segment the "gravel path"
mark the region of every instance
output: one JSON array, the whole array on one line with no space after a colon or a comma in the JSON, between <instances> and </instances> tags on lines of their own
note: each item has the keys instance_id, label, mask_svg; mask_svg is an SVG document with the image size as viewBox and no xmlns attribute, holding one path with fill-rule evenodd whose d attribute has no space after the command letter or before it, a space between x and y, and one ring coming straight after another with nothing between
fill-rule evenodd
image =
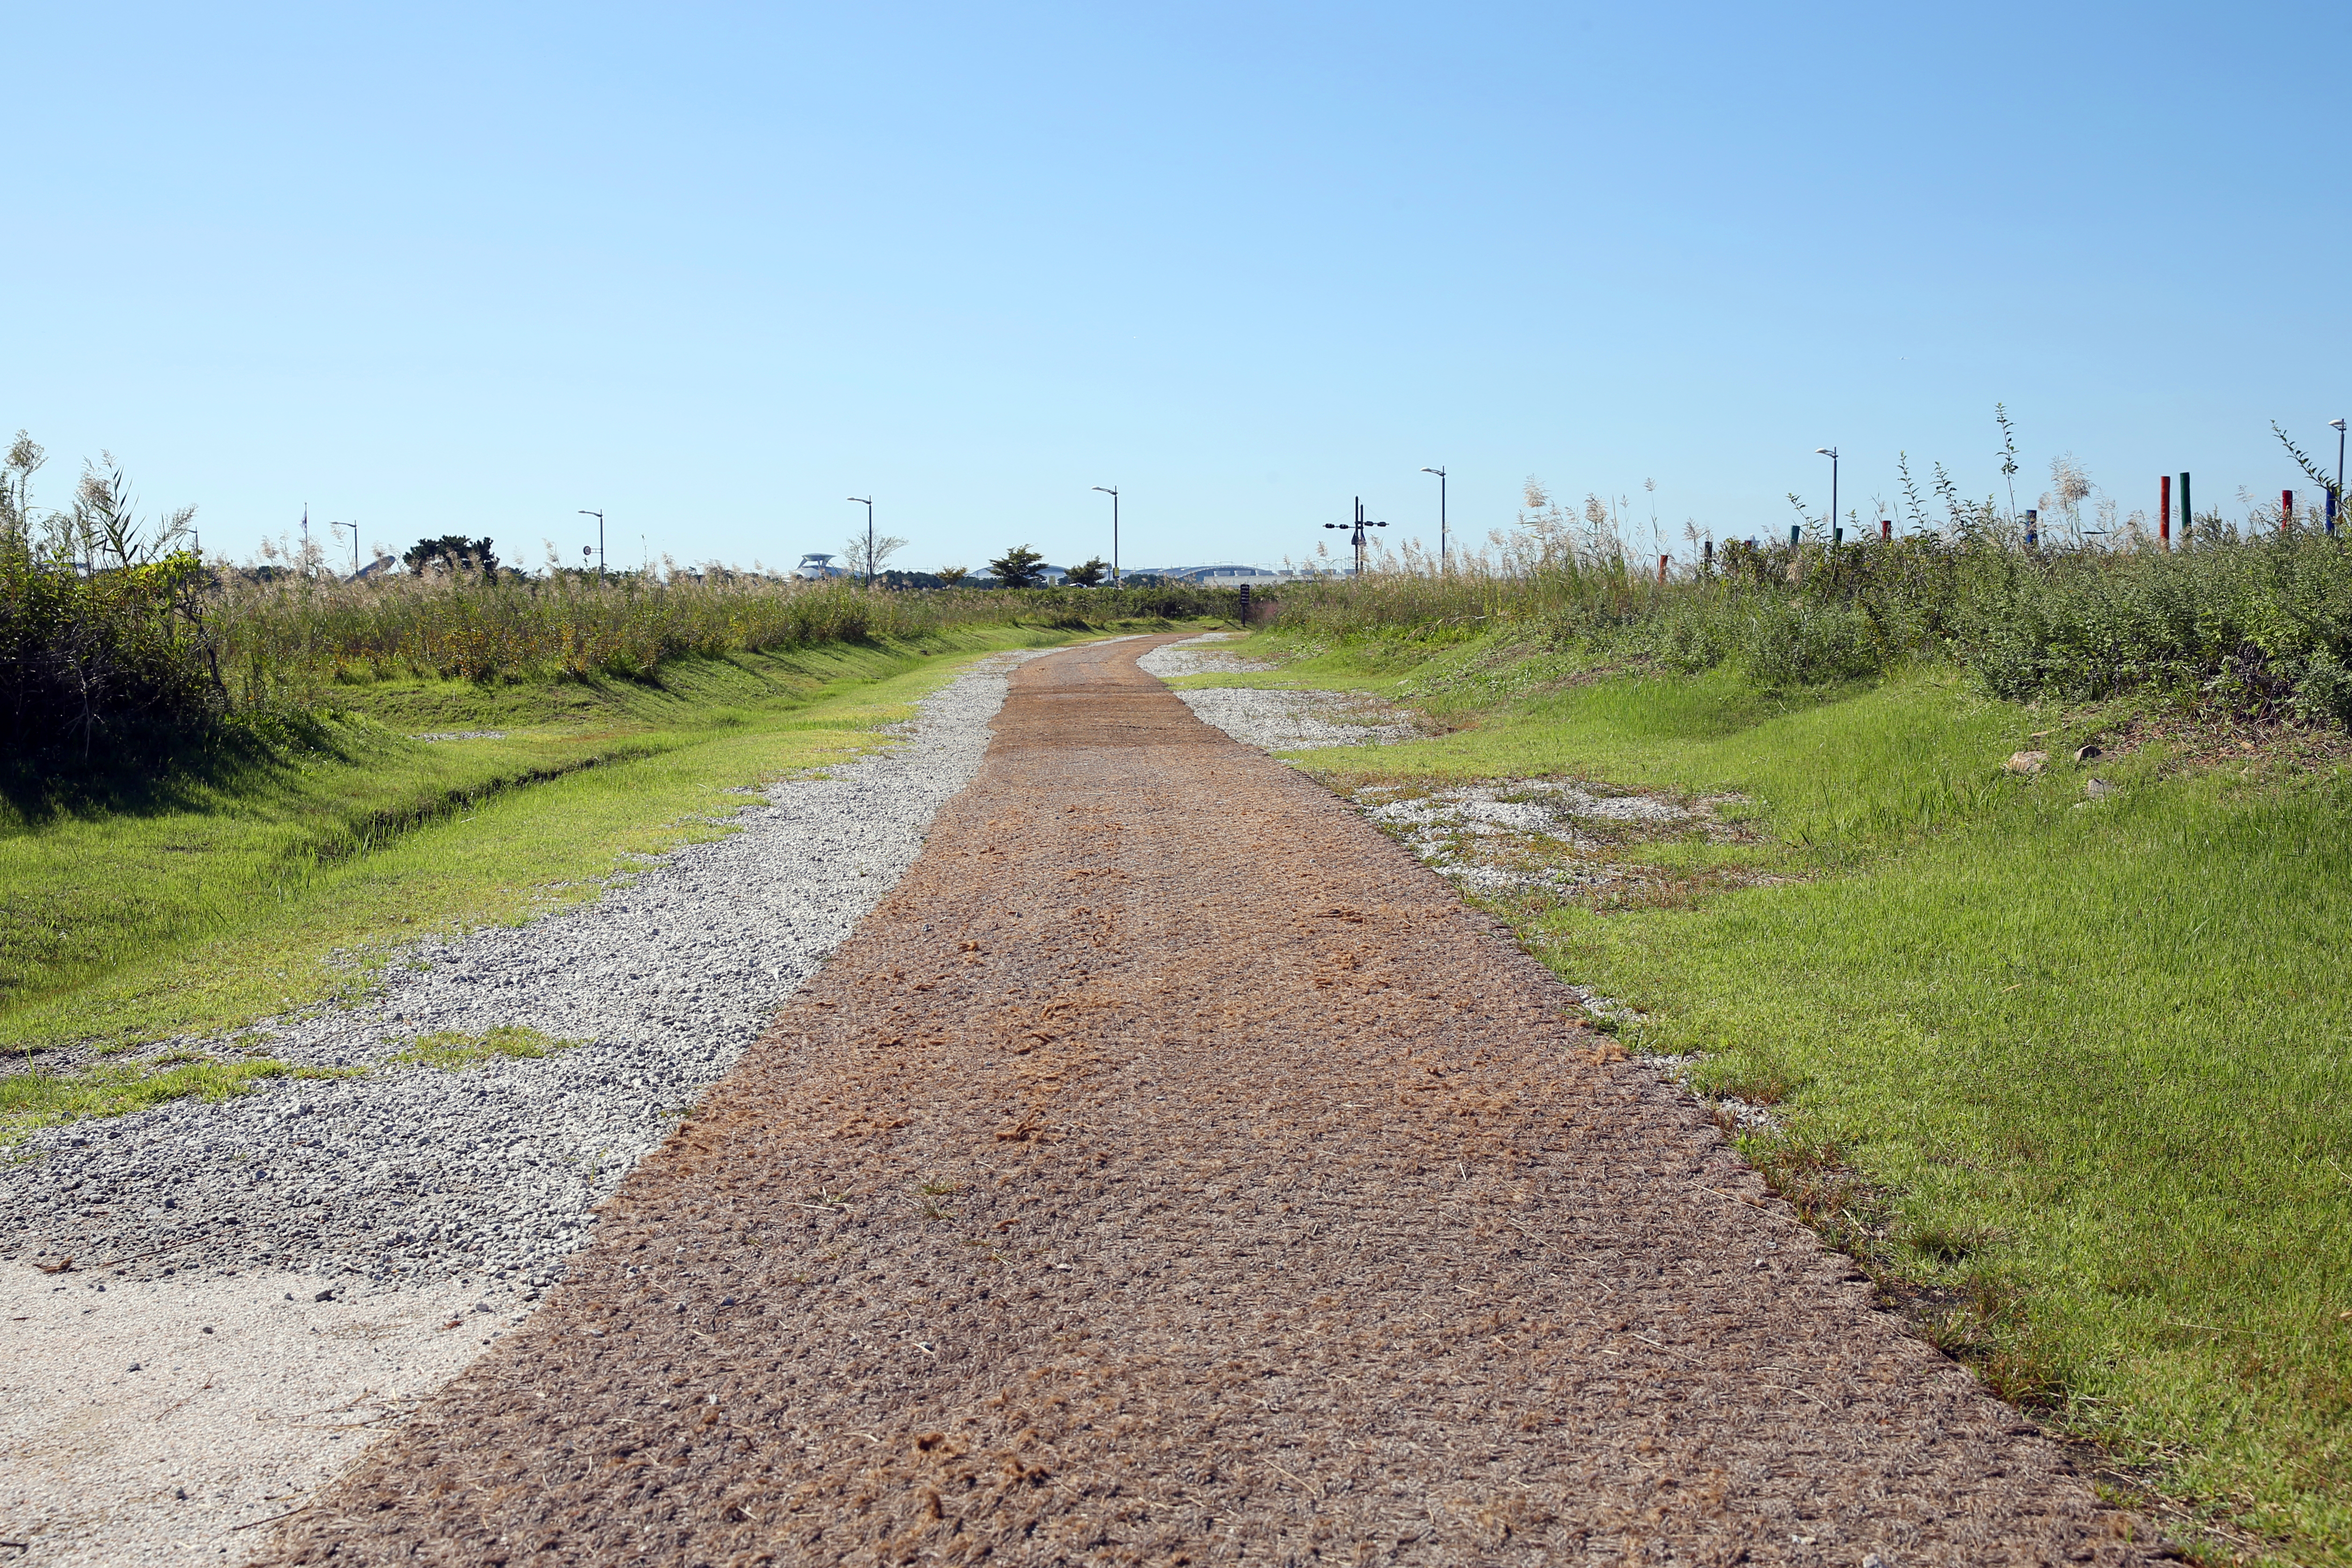
<instances>
[{"instance_id":1,"label":"gravel path","mask_svg":"<svg viewBox=\"0 0 2352 1568\"><path fill-rule=\"evenodd\" d=\"M1323 690L1207 687L1178 689L1174 694L1202 721L1219 729L1244 744L1269 752L1391 743L1417 737L1419 731L1393 710L1360 695ZM1138 661L1144 672L1164 678L1199 674L1257 672L1277 668L1270 663L1243 658L1218 651L1215 644L1237 634L1213 634L1152 648Z\"/></svg>"},{"instance_id":2,"label":"gravel path","mask_svg":"<svg viewBox=\"0 0 2352 1568\"><path fill-rule=\"evenodd\" d=\"M2142 1526L2100 1505L2055 1447L1885 1313L1676 1092L1563 1019L1574 998L1409 853L1312 782L1202 726L1134 664L1132 647L1076 649L1020 671L981 775L944 809L924 857L736 1070L611 1200L597 1237L549 1301L278 1536L274 1563L1629 1563L1844 1564L2147 1563Z\"/></svg>"},{"instance_id":3,"label":"gravel path","mask_svg":"<svg viewBox=\"0 0 2352 1568\"><path fill-rule=\"evenodd\" d=\"M337 1471L382 1422L331 1436L257 1413L268 1407L404 1399L428 1391L525 1312L593 1231L597 1205L671 1129L917 857L936 811L979 767L1009 670L1031 654L987 659L923 701L898 744L772 789L736 818L743 831L674 852L592 902L520 927L493 927L425 947L390 969L379 1001L270 1023L254 1050L353 1077L272 1082L254 1095L210 1105L194 1101L37 1132L0 1173L0 1394L10 1406L0 1458L0 1540L34 1542L33 1561L173 1561L201 1539L205 1561L221 1561L233 1526L267 1517L288 1486ZM519 1027L566 1044L538 1058L493 1056L456 1071L400 1061L422 1036L483 1037ZM167 1490L127 1479L178 1474Z\"/></svg>"}]
</instances>

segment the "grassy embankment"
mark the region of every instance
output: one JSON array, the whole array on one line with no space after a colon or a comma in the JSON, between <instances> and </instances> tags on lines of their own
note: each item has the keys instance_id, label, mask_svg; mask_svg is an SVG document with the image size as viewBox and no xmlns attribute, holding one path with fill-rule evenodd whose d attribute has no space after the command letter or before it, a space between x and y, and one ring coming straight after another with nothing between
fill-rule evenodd
<instances>
[{"instance_id":1,"label":"grassy embankment","mask_svg":"<svg viewBox=\"0 0 2352 1568\"><path fill-rule=\"evenodd\" d=\"M209 752L161 776L117 779L70 802L19 799L0 808L0 1051L26 1056L0 1085L0 1132L73 1115L114 1113L187 1093L222 1095L285 1068L233 1047L151 1055L133 1047L175 1036L224 1037L259 1018L366 990L387 953L431 931L520 918L595 894L641 857L725 832L744 797L729 792L852 754L967 658L998 648L1056 645L1083 632L999 626L941 630L917 637L669 659L646 679L583 677L492 683L400 675L338 686L341 713L292 731L302 739ZM416 733L501 729L504 738L423 742ZM95 1058L59 1071L37 1054L61 1046Z\"/></svg>"},{"instance_id":2,"label":"grassy embankment","mask_svg":"<svg viewBox=\"0 0 2352 1568\"><path fill-rule=\"evenodd\" d=\"M1781 1130L1745 1141L1758 1165L2000 1392L2038 1406L2206 1520L2210 1558L2352 1563L2352 1071L2341 942L2352 907L2352 773L2252 746L2222 764L2158 741L2113 754L2134 714L2168 712L2150 698L2072 705L1990 700L1941 663L1776 695L1732 663L1695 674L1594 673L1591 657L1540 651L1502 632L1458 642L1297 636L1257 640L1297 661L1261 682L1361 688L1413 702L1457 729L1393 749L1310 753L1305 762L1339 787L1552 775L1688 796L1738 793L1752 842L1708 844L1698 833L1595 852L1646 867L1637 898L1497 907L1553 969L1642 1010L1637 1049L1701 1053L1700 1084L1770 1105ZM2053 758L2038 779L2004 773L2003 759L2030 746ZM2085 769L2070 753L2095 737L2111 752ZM2091 771L2122 793L2084 806Z\"/></svg>"}]
</instances>

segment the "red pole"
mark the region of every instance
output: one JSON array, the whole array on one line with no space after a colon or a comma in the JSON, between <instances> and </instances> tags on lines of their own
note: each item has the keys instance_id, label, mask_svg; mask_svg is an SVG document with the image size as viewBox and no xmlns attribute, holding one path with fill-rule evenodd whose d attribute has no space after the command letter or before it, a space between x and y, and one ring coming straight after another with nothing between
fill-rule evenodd
<instances>
[{"instance_id":1,"label":"red pole","mask_svg":"<svg viewBox=\"0 0 2352 1568\"><path fill-rule=\"evenodd\" d=\"M1670 556L1666 554L1662 554L1659 559L1658 573L1658 584L1663 586L1666 584Z\"/></svg>"},{"instance_id":2,"label":"red pole","mask_svg":"<svg viewBox=\"0 0 2352 1568\"><path fill-rule=\"evenodd\" d=\"M1881 537L1883 542L1891 542L1891 520L1882 519L1880 523L1881 531Z\"/></svg>"},{"instance_id":3,"label":"red pole","mask_svg":"<svg viewBox=\"0 0 2352 1568\"><path fill-rule=\"evenodd\" d=\"M2171 548L2171 479L2168 474L2159 477L2159 504L2158 508L2159 537L2163 548L2168 551Z\"/></svg>"},{"instance_id":4,"label":"red pole","mask_svg":"<svg viewBox=\"0 0 2352 1568\"><path fill-rule=\"evenodd\" d=\"M2283 534L2288 531L2292 521L2294 508L2294 492L2290 489L2282 489L2282 508L2280 531Z\"/></svg>"}]
</instances>

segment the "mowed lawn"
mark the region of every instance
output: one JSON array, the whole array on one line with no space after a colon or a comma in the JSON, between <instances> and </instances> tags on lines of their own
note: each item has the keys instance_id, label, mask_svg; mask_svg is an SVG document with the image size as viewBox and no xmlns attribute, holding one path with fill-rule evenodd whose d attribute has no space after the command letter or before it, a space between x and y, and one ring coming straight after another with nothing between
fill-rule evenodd
<instances>
[{"instance_id":1,"label":"mowed lawn","mask_svg":"<svg viewBox=\"0 0 2352 1568\"><path fill-rule=\"evenodd\" d=\"M1760 694L1726 670L1689 679L1617 676L1528 694L1488 647L1408 665L1394 648L1370 657L1329 650L1265 679L1403 690L1466 728L1386 751L1310 753L1305 760L1336 784L1566 774L1687 795L1743 795L1718 808L1758 830L1759 843L1643 845L1627 855L1683 875L1690 894L1614 913L1542 902L1503 907L1531 949L1567 978L1643 1009L1639 1049L1706 1053L1696 1076L1710 1088L1770 1102L1781 1131L1748 1140L1750 1155L2000 1392L2038 1405L2213 1521L2212 1558L2352 1564L2352 775L2335 766L2259 756L2195 763L2157 743L2074 764L2074 746L2113 733L2124 710L2067 711L1986 700L1938 670L1823 694ZM2003 759L2027 747L2052 754L2040 777L2005 773ZM1709 868L1768 884L1710 891ZM2119 791L2085 805L2092 775Z\"/></svg>"}]
</instances>

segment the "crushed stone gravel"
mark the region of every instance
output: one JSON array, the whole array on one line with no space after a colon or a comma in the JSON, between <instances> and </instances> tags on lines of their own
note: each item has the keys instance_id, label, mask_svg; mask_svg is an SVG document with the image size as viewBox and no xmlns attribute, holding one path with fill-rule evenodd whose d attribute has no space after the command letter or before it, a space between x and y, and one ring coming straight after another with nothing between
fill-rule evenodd
<instances>
[{"instance_id":1,"label":"crushed stone gravel","mask_svg":"<svg viewBox=\"0 0 2352 1568\"><path fill-rule=\"evenodd\" d=\"M1417 737L1420 731L1393 710L1360 695L1319 690L1205 687L1177 689L1175 695L1198 717L1244 744L1271 752L1392 743ZM1198 674L1261 671L1277 667L1216 651L1216 643L1234 634L1212 634L1150 649L1138 662L1144 672L1165 679Z\"/></svg>"}]
</instances>

